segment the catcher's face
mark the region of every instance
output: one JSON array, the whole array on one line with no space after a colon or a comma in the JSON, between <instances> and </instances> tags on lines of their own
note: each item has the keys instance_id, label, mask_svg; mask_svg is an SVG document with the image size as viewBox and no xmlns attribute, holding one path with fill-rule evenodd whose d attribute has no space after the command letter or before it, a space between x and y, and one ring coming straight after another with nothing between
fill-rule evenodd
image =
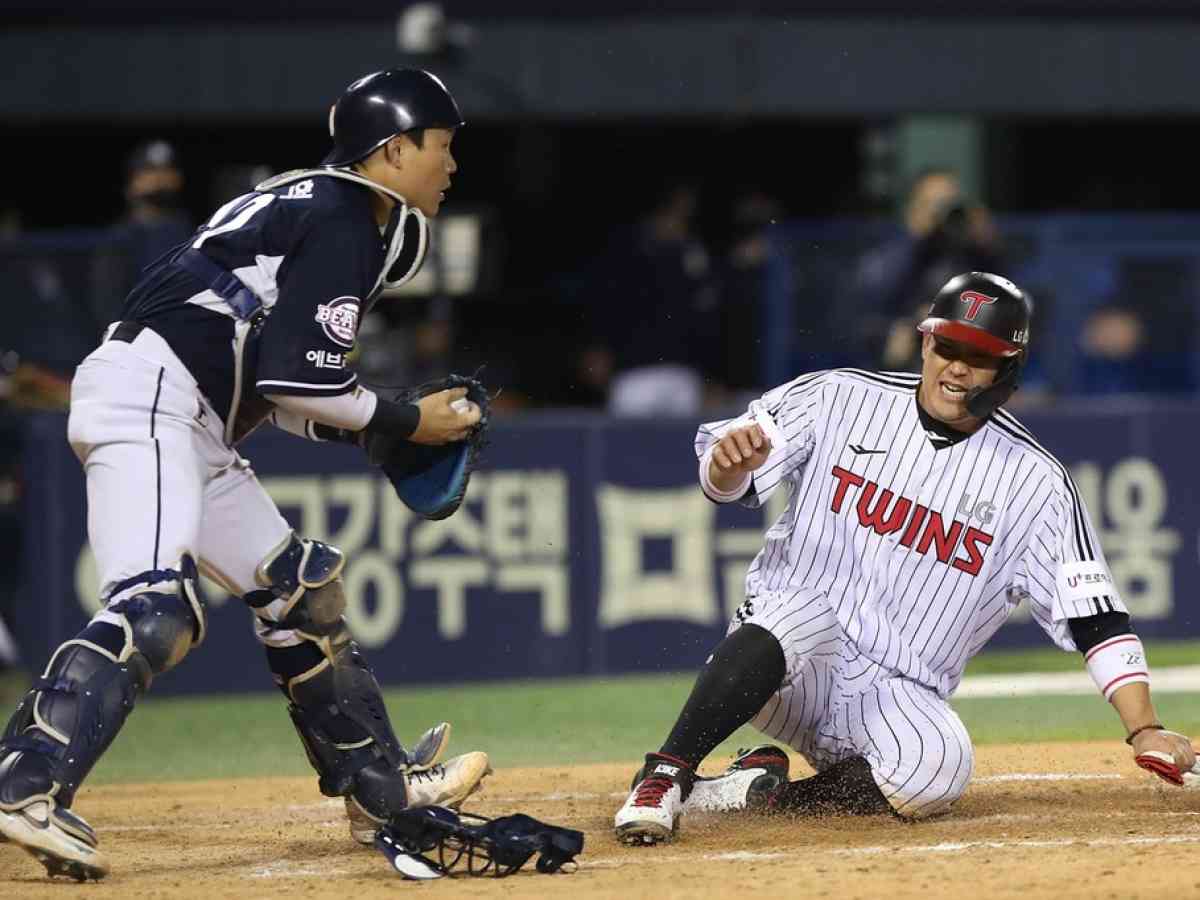
<instances>
[{"instance_id":1,"label":"catcher's face","mask_svg":"<svg viewBox=\"0 0 1200 900\"><path fill-rule=\"evenodd\" d=\"M451 177L457 170L457 164L451 152L451 145L455 133L453 129L431 128L425 130L420 147L404 134L389 142L394 146L389 149L388 186L407 199L409 203L428 217L436 216L451 182Z\"/></svg>"},{"instance_id":2,"label":"catcher's face","mask_svg":"<svg viewBox=\"0 0 1200 900\"><path fill-rule=\"evenodd\" d=\"M993 382L1003 361L1000 357L987 354L967 344L951 340L932 334L925 334L922 343L922 377L918 396L922 407L928 414L955 429L968 432L975 430L983 423L967 411L966 401L969 390L985 388Z\"/></svg>"}]
</instances>

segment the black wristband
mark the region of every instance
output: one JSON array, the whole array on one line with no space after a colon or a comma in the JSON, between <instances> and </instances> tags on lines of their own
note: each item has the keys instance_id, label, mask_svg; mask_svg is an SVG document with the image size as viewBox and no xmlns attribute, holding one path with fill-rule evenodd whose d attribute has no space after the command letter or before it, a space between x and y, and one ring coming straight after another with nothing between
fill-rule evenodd
<instances>
[{"instance_id":1,"label":"black wristband","mask_svg":"<svg viewBox=\"0 0 1200 900\"><path fill-rule=\"evenodd\" d=\"M1095 646L1117 635L1133 633L1128 613L1105 612L1085 617L1071 618L1067 620L1069 629L1078 651L1085 655Z\"/></svg>"},{"instance_id":2,"label":"black wristband","mask_svg":"<svg viewBox=\"0 0 1200 900\"><path fill-rule=\"evenodd\" d=\"M1139 726L1128 734L1125 741L1128 745L1132 746L1133 741L1137 735L1144 731L1151 730L1166 730L1164 725L1157 723Z\"/></svg>"},{"instance_id":3,"label":"black wristband","mask_svg":"<svg viewBox=\"0 0 1200 900\"><path fill-rule=\"evenodd\" d=\"M414 403L398 403L386 400L381 397L377 399L375 412L364 430L371 434L389 437L409 438L417 429L420 419L420 408Z\"/></svg>"}]
</instances>

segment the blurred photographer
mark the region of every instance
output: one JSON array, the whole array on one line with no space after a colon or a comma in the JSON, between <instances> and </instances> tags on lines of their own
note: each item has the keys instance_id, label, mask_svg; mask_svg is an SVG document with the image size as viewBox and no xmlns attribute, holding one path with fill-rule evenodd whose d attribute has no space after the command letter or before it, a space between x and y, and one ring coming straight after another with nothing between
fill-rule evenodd
<instances>
[{"instance_id":1,"label":"blurred photographer","mask_svg":"<svg viewBox=\"0 0 1200 900\"><path fill-rule=\"evenodd\" d=\"M913 180L905 208L903 234L869 251L860 261L854 278L853 301L845 310L844 334L852 344L857 364L888 369L909 369L917 362L920 347L915 326L930 298L952 275L966 270L1004 272L1005 264L998 234L987 208L965 199L957 174L950 169L926 169Z\"/></svg>"},{"instance_id":2,"label":"blurred photographer","mask_svg":"<svg viewBox=\"0 0 1200 900\"><path fill-rule=\"evenodd\" d=\"M175 147L163 140L153 140L137 146L126 159L124 193L126 205L124 215L111 227L111 244L108 252L97 254L93 278L92 312L96 327L102 328L119 317L124 298L141 276L142 270L172 248L190 237L195 227L193 219L184 209L185 178Z\"/></svg>"}]
</instances>

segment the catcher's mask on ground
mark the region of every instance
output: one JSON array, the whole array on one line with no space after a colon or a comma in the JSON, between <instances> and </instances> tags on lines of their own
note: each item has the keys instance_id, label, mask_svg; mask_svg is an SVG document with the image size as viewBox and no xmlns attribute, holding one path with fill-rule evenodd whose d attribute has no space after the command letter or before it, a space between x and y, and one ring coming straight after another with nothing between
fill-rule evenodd
<instances>
[{"instance_id":1,"label":"catcher's mask on ground","mask_svg":"<svg viewBox=\"0 0 1200 900\"><path fill-rule=\"evenodd\" d=\"M375 844L396 870L407 879L428 880L450 875L490 876L501 877L515 873L536 853L536 871L546 874L573 870L574 858L583 850L584 834L578 831L546 824L521 813L494 819L458 813L444 807L433 806L404 811L377 831Z\"/></svg>"}]
</instances>

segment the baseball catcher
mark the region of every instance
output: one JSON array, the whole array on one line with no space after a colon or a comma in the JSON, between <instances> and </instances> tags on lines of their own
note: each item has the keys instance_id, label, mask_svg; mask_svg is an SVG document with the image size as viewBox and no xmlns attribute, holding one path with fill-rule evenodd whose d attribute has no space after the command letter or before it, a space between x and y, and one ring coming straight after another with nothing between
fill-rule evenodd
<instances>
[{"instance_id":1,"label":"baseball catcher","mask_svg":"<svg viewBox=\"0 0 1200 900\"><path fill-rule=\"evenodd\" d=\"M246 602L271 672L324 795L344 798L353 839L369 846L380 826L407 809L461 804L490 770L488 755L475 751L438 764L450 733L445 722L427 731L409 751L397 739L374 675L344 619L343 552L319 540L294 533L235 446L265 421L310 440L350 442L362 447L415 512L433 519L450 515L461 503L487 427L488 394L476 380L455 376L390 399L363 387L348 362L361 316L387 290L415 276L428 248L427 218L437 214L457 167L450 146L464 119L441 80L419 69L394 69L369 75L349 85L328 114L333 148L319 166L278 176L224 205L187 241L154 265L127 298L122 315L78 369L73 384L68 438L86 473L89 537L100 575L102 607L80 634L58 647L0 738L0 835L24 847L54 875L99 879L110 870L94 832L72 808L76 792L144 692L206 637L207 611L196 586L200 571Z\"/></svg>"},{"instance_id":2,"label":"baseball catcher","mask_svg":"<svg viewBox=\"0 0 1200 900\"><path fill-rule=\"evenodd\" d=\"M945 811L962 795L972 777L973 748L965 727L949 703L966 666L1022 600L1058 647L1080 653L1102 696L1114 706L1138 764L1178 784L1196 762L1189 738L1163 728L1151 700L1149 667L1078 490L1066 468L1002 407L1017 388L1028 350L1031 303L1020 287L997 275L971 271L953 278L941 289L922 323L922 367L919 375L846 369L806 374L768 392L736 419L702 425L696 438L700 486L711 500L759 506L777 490L790 492L790 503L748 570L745 599L702 671L666 741L647 758L614 822L618 839L635 845L668 840L685 809L758 809L799 814L891 814L914 820ZM716 746L746 722L805 756L818 774L788 782L787 755L772 745L743 752L721 778L697 780L696 767Z\"/></svg>"}]
</instances>

